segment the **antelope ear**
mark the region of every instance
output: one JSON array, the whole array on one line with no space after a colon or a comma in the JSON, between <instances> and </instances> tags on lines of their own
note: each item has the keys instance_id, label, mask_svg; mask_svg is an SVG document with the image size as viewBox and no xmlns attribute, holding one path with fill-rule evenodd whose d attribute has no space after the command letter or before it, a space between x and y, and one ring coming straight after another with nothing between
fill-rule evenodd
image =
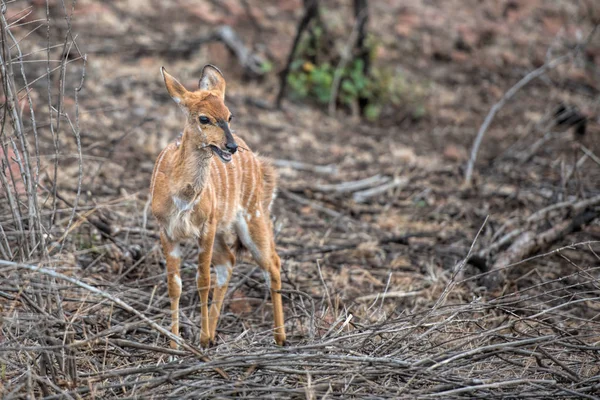
<instances>
[{"instance_id":1,"label":"antelope ear","mask_svg":"<svg viewBox=\"0 0 600 400\"><path fill-rule=\"evenodd\" d=\"M219 92L220 96L224 101L225 93L226 83L224 78L220 70L216 67L212 65L208 64L203 67L202 76L199 81L199 90L205 90Z\"/></svg>"},{"instance_id":2,"label":"antelope ear","mask_svg":"<svg viewBox=\"0 0 600 400\"><path fill-rule=\"evenodd\" d=\"M161 67L161 73L163 77L165 84L167 90L172 99L180 106L184 107L183 103L185 95L187 91L183 85L179 81L169 74L166 71L164 67Z\"/></svg>"}]
</instances>

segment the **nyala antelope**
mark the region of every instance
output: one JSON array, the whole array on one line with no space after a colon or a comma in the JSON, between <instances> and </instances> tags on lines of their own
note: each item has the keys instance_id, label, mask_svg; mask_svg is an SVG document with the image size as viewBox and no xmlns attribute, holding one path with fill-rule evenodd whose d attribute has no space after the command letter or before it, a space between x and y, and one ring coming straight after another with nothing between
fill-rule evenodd
<instances>
[{"instance_id":1,"label":"nyala antelope","mask_svg":"<svg viewBox=\"0 0 600 400\"><path fill-rule=\"evenodd\" d=\"M253 154L243 140L230 131L232 115L224 102L226 82L218 68L207 64L203 69L197 90L189 91L162 67L161 72L169 95L180 106L186 117L185 127L181 137L167 146L157 158L151 182L152 212L159 222L161 244L166 258L168 293L171 301L172 333L179 336L179 304L182 287L180 275L181 252L179 243L188 238L197 238L200 249L196 279L201 309L201 330L200 343L204 347L214 343L217 324L236 258L230 245L246 248L263 271L270 290L274 312L274 337L277 344L284 345L286 339L282 306L280 270L280 258L276 252L270 210L276 187L276 174L269 162ZM211 285L210 264L214 267L216 277L210 310L208 306L209 289ZM177 347L176 343L172 341L170 347ZM238 147L247 150L238 152Z\"/></svg>"}]
</instances>

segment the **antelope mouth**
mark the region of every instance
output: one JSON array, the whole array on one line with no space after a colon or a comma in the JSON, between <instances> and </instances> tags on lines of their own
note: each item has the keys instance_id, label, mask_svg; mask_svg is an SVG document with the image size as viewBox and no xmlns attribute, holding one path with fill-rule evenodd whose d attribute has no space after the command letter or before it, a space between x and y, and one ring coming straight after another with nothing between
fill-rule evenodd
<instances>
[{"instance_id":1,"label":"antelope mouth","mask_svg":"<svg viewBox=\"0 0 600 400\"><path fill-rule=\"evenodd\" d=\"M223 150L218 147L214 145L210 145L210 147L214 154L215 154L225 163L229 163L232 159L232 155L229 151Z\"/></svg>"}]
</instances>

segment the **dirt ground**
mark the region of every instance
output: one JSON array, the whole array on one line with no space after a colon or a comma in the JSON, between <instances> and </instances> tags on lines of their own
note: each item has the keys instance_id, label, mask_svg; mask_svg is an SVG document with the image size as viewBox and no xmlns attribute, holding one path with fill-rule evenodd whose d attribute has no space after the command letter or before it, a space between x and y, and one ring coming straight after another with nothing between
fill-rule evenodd
<instances>
[{"instance_id":1,"label":"dirt ground","mask_svg":"<svg viewBox=\"0 0 600 400\"><path fill-rule=\"evenodd\" d=\"M271 342L272 308L262 273L248 257L238 260L219 325L217 346L203 351L211 361L205 364L187 350L168 350L168 340L130 312L98 294L59 280L43 290L47 278L13 268L2 271L0 337L0 392L7 398L267 398L271 397L336 398L600 398L600 375L599 201L580 208L580 202L600 196L600 33L587 38L600 18L600 9L590 1L508 0L397 0L370 2L369 30L380 42L376 62L406 79L406 105L388 109L373 123L339 109L333 117L314 104L286 99L281 110L271 107L279 87L277 72L283 68L303 9L300 1L80 1L74 7L71 30L77 37L65 75L64 111L75 119L75 89L81 84L82 54L86 55L84 87L77 95L83 170L78 208L80 216L63 239L80 181L76 139L65 127L60 136L57 220L48 230L49 246L56 245L50 261L39 263L116 296L161 326L169 327L169 302L156 222L147 211L150 177L157 154L183 129L183 116L164 88L158 69L163 66L189 88L194 88L205 63L217 64L227 79L226 102L236 117L231 127L257 152L276 161L280 190L272 210L282 268L285 320L290 347L281 350ZM220 42L199 43L222 23L233 27L248 47L272 61L273 70L260 79L247 78L235 57ZM521 89L499 110L486 133L478 154L472 186L463 183L472 143L488 112L512 86L533 70L566 53L574 56ZM199 346L199 307L195 284L197 246L189 242L183 255L182 337L192 345ZM352 1L324 2L323 16L342 47L352 27ZM52 179L53 145L46 106L38 111L43 183ZM393 188L360 200L344 183L371 178L381 183L396 182ZM49 1L54 27L51 43L62 44L51 52L59 59L67 25L59 2ZM556 122L556 110L562 105L586 117L585 133ZM27 21L46 20L46 2L34 1ZM28 37L32 50L46 45L45 26ZM45 104L46 81L32 83L33 100ZM520 255L518 241L538 240L531 250ZM5 201L2 213L5 232L12 229ZM51 210L52 196L42 190L43 210ZM25 8L26 2L10 3L7 16ZM45 72L46 64L31 64L32 71ZM24 26L16 31L21 38L31 29ZM230 378L221 378L213 368L221 368ZM490 285L498 270L503 281Z\"/></svg>"}]
</instances>

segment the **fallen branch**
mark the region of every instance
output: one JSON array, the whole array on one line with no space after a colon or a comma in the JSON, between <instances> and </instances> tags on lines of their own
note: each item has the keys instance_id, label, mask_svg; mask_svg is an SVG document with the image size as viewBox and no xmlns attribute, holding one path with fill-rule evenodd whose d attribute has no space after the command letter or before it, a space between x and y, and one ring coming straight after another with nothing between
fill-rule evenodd
<instances>
[{"instance_id":1,"label":"fallen branch","mask_svg":"<svg viewBox=\"0 0 600 400\"><path fill-rule=\"evenodd\" d=\"M370 188L374 186L383 184L389 182L390 178L386 176L382 176L379 174L360 180L348 181L336 184L329 184L315 185L311 187L311 189L322 192L334 192L341 193L354 192L365 189Z\"/></svg>"},{"instance_id":2,"label":"fallen branch","mask_svg":"<svg viewBox=\"0 0 600 400\"><path fill-rule=\"evenodd\" d=\"M309 200L304 198L289 191L281 188L279 188L279 192L287 198L291 200L295 201L300 204L309 206L314 209L321 212L334 218L339 218L344 216L344 215L332 209L325 207L314 201Z\"/></svg>"},{"instance_id":3,"label":"fallen branch","mask_svg":"<svg viewBox=\"0 0 600 400\"><path fill-rule=\"evenodd\" d=\"M426 397L435 397L450 398L447 396L465 393L474 392L480 390L498 388L502 388L507 386L522 385L526 384L535 385L555 385L557 381L553 380L527 379L517 379L517 380L497 382L487 383L489 384L474 385L451 390L441 392L437 393L427 394Z\"/></svg>"},{"instance_id":4,"label":"fallen branch","mask_svg":"<svg viewBox=\"0 0 600 400\"><path fill-rule=\"evenodd\" d=\"M63 280L69 282L90 292L101 296L136 316L141 319L153 329L159 333L165 336L198 357L202 361L207 362L211 361L199 349L187 343L179 336L175 335L171 332L150 319L142 313L120 299L106 292L72 277L67 276L55 271L44 268L43 267L0 260L0 265L22 269L44 274L53 278ZM229 379L228 375L218 367L214 370L225 379Z\"/></svg>"},{"instance_id":5,"label":"fallen branch","mask_svg":"<svg viewBox=\"0 0 600 400\"><path fill-rule=\"evenodd\" d=\"M377 187L357 192L353 194L353 200L359 203L364 202L368 199L392 189L405 186L409 182L409 178L405 177L397 177L391 182L386 183Z\"/></svg>"},{"instance_id":6,"label":"fallen branch","mask_svg":"<svg viewBox=\"0 0 600 400\"><path fill-rule=\"evenodd\" d=\"M522 164L529 161L545 144L557 137L556 133L552 132L547 132L543 137L539 139L531 145L529 149L520 153L516 155L517 160Z\"/></svg>"},{"instance_id":7,"label":"fallen branch","mask_svg":"<svg viewBox=\"0 0 600 400\"><path fill-rule=\"evenodd\" d=\"M600 215L599 211L595 210L583 210L571 220L566 220L539 234L533 230L529 230L521 234L514 242L495 262L491 269L491 273L484 276L483 281L485 286L491 289L495 288L502 284L503 280L497 270L501 269L507 265L511 265L536 253L543 250L553 243L570 233L580 230L582 226L591 222Z\"/></svg>"},{"instance_id":8,"label":"fallen branch","mask_svg":"<svg viewBox=\"0 0 600 400\"><path fill-rule=\"evenodd\" d=\"M577 46L567 54L548 62L526 75L505 93L497 103L493 105L480 128L474 141L465 174L465 185L470 186L472 182L472 177L474 166L481 143L486 132L493 119L497 113L516 93L530 82L546 73L547 71L555 68L566 61L572 58L575 54L583 49L587 43L591 41L598 27L596 24L583 43Z\"/></svg>"},{"instance_id":9,"label":"fallen branch","mask_svg":"<svg viewBox=\"0 0 600 400\"><path fill-rule=\"evenodd\" d=\"M281 168L290 168L298 170L305 171L313 172L321 174L337 174L337 166L333 164L325 165L324 166L308 164L303 162L291 160L276 159L271 162L274 166Z\"/></svg>"},{"instance_id":10,"label":"fallen branch","mask_svg":"<svg viewBox=\"0 0 600 400\"><path fill-rule=\"evenodd\" d=\"M409 292L403 291L392 291L390 292L382 293L378 293L369 295L361 296L354 301L358 302L362 302L375 300L389 298L399 299L402 298L418 296L423 291L413 291Z\"/></svg>"},{"instance_id":11,"label":"fallen branch","mask_svg":"<svg viewBox=\"0 0 600 400\"><path fill-rule=\"evenodd\" d=\"M597 164L600 166L600 158L589 149L586 147L582 145L581 148L582 151Z\"/></svg>"},{"instance_id":12,"label":"fallen branch","mask_svg":"<svg viewBox=\"0 0 600 400\"><path fill-rule=\"evenodd\" d=\"M215 37L225 45L237 58L239 63L244 69L246 73L252 76L261 76L265 74L267 69L263 68L266 64L265 60L259 55L253 52L247 47L239 36L231 26L225 25L218 28L215 33Z\"/></svg>"},{"instance_id":13,"label":"fallen branch","mask_svg":"<svg viewBox=\"0 0 600 400\"><path fill-rule=\"evenodd\" d=\"M521 89L533 80L543 75L547 71L552 69L570 59L572 55L568 54L555 59L545 64L533 71L529 73L506 92L500 100L492 106L483 123L480 127L472 147L465 174L465 185L471 185L472 177L474 166L481 143L486 132L495 116L502 107Z\"/></svg>"},{"instance_id":14,"label":"fallen branch","mask_svg":"<svg viewBox=\"0 0 600 400\"><path fill-rule=\"evenodd\" d=\"M355 248L365 241L354 241L341 245L334 245L311 248L304 248L293 250L283 251L279 251L279 256L292 256L314 254L324 254L338 251L342 251L352 249L357 249ZM438 232L429 232L425 231L423 232L416 232L384 238L376 241L377 245L395 244L408 245L410 238L437 237Z\"/></svg>"},{"instance_id":15,"label":"fallen branch","mask_svg":"<svg viewBox=\"0 0 600 400\"><path fill-rule=\"evenodd\" d=\"M587 208L598 205L600 204L600 195L594 197L576 202L572 201L566 201L553 204L539 210L530 215L526 220L526 224L522 227L515 229L504 235L498 240L486 248L478 252L477 256L482 259L484 259L510 243L525 232L531 230L531 226L536 223L541 221L545 221L548 215L555 210L568 209L575 214L579 213Z\"/></svg>"},{"instance_id":16,"label":"fallen branch","mask_svg":"<svg viewBox=\"0 0 600 400\"><path fill-rule=\"evenodd\" d=\"M167 42L158 46L154 43L150 44L140 43L118 43L118 45L103 45L99 47L90 46L91 50L90 52L96 54L112 54L124 51L132 51L132 58L138 58L150 55L156 56L158 54L170 57L188 58L203 45L217 41L223 43L227 48L237 59L240 65L249 76L263 76L267 71L264 67L266 63L263 57L253 51L245 45L243 41L237 33L231 26L223 25L208 34L194 37L190 39L181 40L173 42Z\"/></svg>"}]
</instances>

